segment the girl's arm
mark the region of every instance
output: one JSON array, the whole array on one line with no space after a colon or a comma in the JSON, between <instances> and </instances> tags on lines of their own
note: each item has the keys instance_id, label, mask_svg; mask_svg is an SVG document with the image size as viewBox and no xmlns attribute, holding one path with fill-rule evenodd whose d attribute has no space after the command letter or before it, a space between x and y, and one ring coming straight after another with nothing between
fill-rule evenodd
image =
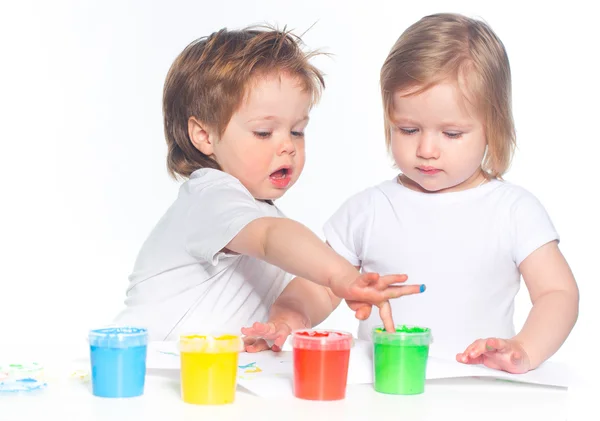
<instances>
[{"instance_id":1,"label":"girl's arm","mask_svg":"<svg viewBox=\"0 0 600 421\"><path fill-rule=\"evenodd\" d=\"M557 242L553 241L541 247L535 251L522 262L519 268L529 292L533 306L522 329L513 339L520 343L530 359L531 369L535 368L554 354L564 342L570 333L578 317L579 299L579 291L572 272L566 260L559 249Z\"/></svg>"},{"instance_id":2,"label":"girl's arm","mask_svg":"<svg viewBox=\"0 0 600 421\"><path fill-rule=\"evenodd\" d=\"M578 287L568 264L559 249L556 241L551 241L533 252L522 262L519 268L529 292L533 306L521 331L512 339L490 338L477 340L467 347L464 352L457 354L457 361L468 364L483 364L489 367L515 373L523 373L536 368L554 354L566 340L578 317L579 297Z\"/></svg>"}]
</instances>

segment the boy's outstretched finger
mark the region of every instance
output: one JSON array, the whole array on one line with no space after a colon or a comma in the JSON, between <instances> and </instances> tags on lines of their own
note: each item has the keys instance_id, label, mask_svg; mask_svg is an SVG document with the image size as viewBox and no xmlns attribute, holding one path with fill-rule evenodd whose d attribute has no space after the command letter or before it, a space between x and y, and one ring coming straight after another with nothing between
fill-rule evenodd
<instances>
[{"instance_id":1,"label":"boy's outstretched finger","mask_svg":"<svg viewBox=\"0 0 600 421\"><path fill-rule=\"evenodd\" d=\"M386 301L378 304L380 317L383 323L384 327L387 332L395 332L395 325L393 321L391 307L389 301Z\"/></svg>"},{"instance_id":2,"label":"boy's outstretched finger","mask_svg":"<svg viewBox=\"0 0 600 421\"><path fill-rule=\"evenodd\" d=\"M420 285L413 285L391 286L387 287L383 292L384 294L384 298L388 300L390 299L397 298L408 295L419 294L425 291L426 288L424 284Z\"/></svg>"}]
</instances>

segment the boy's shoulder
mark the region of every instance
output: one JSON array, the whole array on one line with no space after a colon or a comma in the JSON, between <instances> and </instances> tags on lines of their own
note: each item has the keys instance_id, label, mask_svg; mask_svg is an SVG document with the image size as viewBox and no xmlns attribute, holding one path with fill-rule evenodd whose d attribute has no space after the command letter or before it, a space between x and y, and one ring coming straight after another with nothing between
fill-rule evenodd
<instances>
[{"instance_id":1,"label":"boy's shoulder","mask_svg":"<svg viewBox=\"0 0 600 421\"><path fill-rule=\"evenodd\" d=\"M216 185L221 185L230 184L243 186L237 178L223 171L211 168L200 168L192 173L184 184L190 187L202 187Z\"/></svg>"},{"instance_id":2,"label":"boy's shoulder","mask_svg":"<svg viewBox=\"0 0 600 421\"><path fill-rule=\"evenodd\" d=\"M192 195L205 192L215 193L218 191L233 191L247 195L249 199L255 200L252 195L240 181L232 175L220 170L209 168L202 168L193 172L187 180L181 185L180 189L181 191Z\"/></svg>"},{"instance_id":3,"label":"boy's shoulder","mask_svg":"<svg viewBox=\"0 0 600 421\"><path fill-rule=\"evenodd\" d=\"M193 172L180 188L180 198L185 197L186 203L193 203L198 206L209 201L212 207L216 207L227 208L241 205L261 209L268 215L275 216L285 216L281 210L273 203L269 203L256 199L244 185L235 177L223 171L210 168L202 168Z\"/></svg>"}]
</instances>

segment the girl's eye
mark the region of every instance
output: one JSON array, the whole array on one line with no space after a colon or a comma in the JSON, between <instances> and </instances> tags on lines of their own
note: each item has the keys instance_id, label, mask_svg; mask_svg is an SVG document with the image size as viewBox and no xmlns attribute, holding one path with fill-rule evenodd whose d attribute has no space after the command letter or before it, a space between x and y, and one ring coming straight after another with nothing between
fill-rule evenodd
<instances>
[{"instance_id":1,"label":"girl's eye","mask_svg":"<svg viewBox=\"0 0 600 421\"><path fill-rule=\"evenodd\" d=\"M444 133L447 137L452 139L456 139L461 137L463 133L461 132L444 132Z\"/></svg>"},{"instance_id":2,"label":"girl's eye","mask_svg":"<svg viewBox=\"0 0 600 421\"><path fill-rule=\"evenodd\" d=\"M254 131L253 133L256 137L264 139L270 137L272 133L267 131Z\"/></svg>"},{"instance_id":3,"label":"girl's eye","mask_svg":"<svg viewBox=\"0 0 600 421\"><path fill-rule=\"evenodd\" d=\"M304 132L300 131L293 131L291 132L292 136L297 137L304 137Z\"/></svg>"},{"instance_id":4,"label":"girl's eye","mask_svg":"<svg viewBox=\"0 0 600 421\"><path fill-rule=\"evenodd\" d=\"M415 128L400 128L400 130L403 134L410 135L415 134L419 130Z\"/></svg>"}]
</instances>

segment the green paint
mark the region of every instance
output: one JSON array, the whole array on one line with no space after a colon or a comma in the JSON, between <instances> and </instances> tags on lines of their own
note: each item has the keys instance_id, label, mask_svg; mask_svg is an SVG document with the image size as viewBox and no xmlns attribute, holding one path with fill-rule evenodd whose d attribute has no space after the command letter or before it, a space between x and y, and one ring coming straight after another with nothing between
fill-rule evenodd
<instances>
[{"instance_id":1,"label":"green paint","mask_svg":"<svg viewBox=\"0 0 600 421\"><path fill-rule=\"evenodd\" d=\"M398 326L395 333L388 333L382 328L375 328L373 332L374 352L374 387L376 391L381 393L407 395L419 394L424 392L426 370L431 339L431 331L427 328L408 326Z\"/></svg>"},{"instance_id":2,"label":"green paint","mask_svg":"<svg viewBox=\"0 0 600 421\"><path fill-rule=\"evenodd\" d=\"M402 325L396 327L396 333L428 333L430 329L416 326L412 326ZM379 327L374 329L376 333L387 333L383 327Z\"/></svg>"}]
</instances>

